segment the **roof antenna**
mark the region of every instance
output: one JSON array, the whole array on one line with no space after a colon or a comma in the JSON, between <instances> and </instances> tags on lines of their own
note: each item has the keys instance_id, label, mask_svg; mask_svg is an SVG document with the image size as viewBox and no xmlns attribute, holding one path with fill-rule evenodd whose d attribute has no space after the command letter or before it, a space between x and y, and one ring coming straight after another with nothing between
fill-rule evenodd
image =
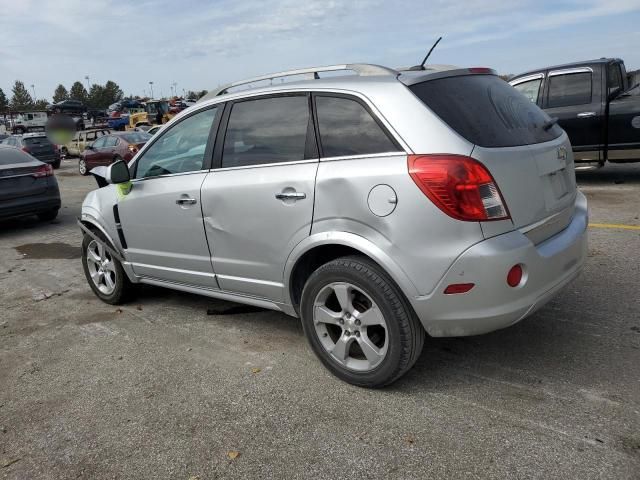
<instances>
[{"instance_id":1,"label":"roof antenna","mask_svg":"<svg viewBox=\"0 0 640 480\"><path fill-rule=\"evenodd\" d=\"M444 37L440 36L436 41L428 52L427 54L420 65L416 65L409 68L410 71L421 71L425 70L425 66L424 66L427 60L435 48L442 39Z\"/></svg>"}]
</instances>

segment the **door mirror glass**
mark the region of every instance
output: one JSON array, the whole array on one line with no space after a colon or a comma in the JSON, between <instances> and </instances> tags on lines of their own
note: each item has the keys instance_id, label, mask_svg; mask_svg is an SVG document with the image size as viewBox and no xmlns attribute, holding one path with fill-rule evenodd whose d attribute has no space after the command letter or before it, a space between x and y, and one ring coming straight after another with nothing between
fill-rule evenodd
<instances>
[{"instance_id":1,"label":"door mirror glass","mask_svg":"<svg viewBox=\"0 0 640 480\"><path fill-rule=\"evenodd\" d=\"M610 101L614 99L620 94L622 90L621 88L616 86L616 87L609 88L608 99Z\"/></svg>"},{"instance_id":2,"label":"door mirror glass","mask_svg":"<svg viewBox=\"0 0 640 480\"><path fill-rule=\"evenodd\" d=\"M129 170L127 165L124 161L120 160L120 161L115 162L109 166L106 176L106 181L110 184L118 184L128 182L130 179L130 175Z\"/></svg>"}]
</instances>

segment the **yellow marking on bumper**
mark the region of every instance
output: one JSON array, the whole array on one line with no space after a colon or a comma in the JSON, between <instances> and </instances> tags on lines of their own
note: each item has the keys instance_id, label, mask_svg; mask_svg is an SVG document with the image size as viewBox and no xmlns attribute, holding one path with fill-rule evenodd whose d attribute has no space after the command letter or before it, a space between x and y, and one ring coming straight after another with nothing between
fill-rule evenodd
<instances>
[{"instance_id":1,"label":"yellow marking on bumper","mask_svg":"<svg viewBox=\"0 0 640 480\"><path fill-rule=\"evenodd\" d=\"M615 229L636 230L640 230L640 225L635 225L613 224L591 223L589 223L589 227L596 228Z\"/></svg>"}]
</instances>

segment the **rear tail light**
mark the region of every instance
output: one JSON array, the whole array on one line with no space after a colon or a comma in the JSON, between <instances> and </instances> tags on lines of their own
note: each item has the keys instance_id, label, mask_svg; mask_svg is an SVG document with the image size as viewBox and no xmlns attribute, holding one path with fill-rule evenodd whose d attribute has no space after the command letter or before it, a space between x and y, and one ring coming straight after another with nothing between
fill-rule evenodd
<instances>
[{"instance_id":1,"label":"rear tail light","mask_svg":"<svg viewBox=\"0 0 640 480\"><path fill-rule=\"evenodd\" d=\"M497 185L488 170L479 162L469 157L449 154L433 154L429 155L408 155L408 162L409 174L420 189L433 203L445 213L455 219L466 221L485 221L506 219L510 218L507 208Z\"/></svg>"},{"instance_id":2,"label":"rear tail light","mask_svg":"<svg viewBox=\"0 0 640 480\"><path fill-rule=\"evenodd\" d=\"M34 172L32 174L33 177L38 178L53 176L53 169L51 165L49 164L45 164L40 167Z\"/></svg>"},{"instance_id":3,"label":"rear tail light","mask_svg":"<svg viewBox=\"0 0 640 480\"><path fill-rule=\"evenodd\" d=\"M136 145L128 145L128 150L134 154L138 152L138 149Z\"/></svg>"},{"instance_id":4,"label":"rear tail light","mask_svg":"<svg viewBox=\"0 0 640 480\"><path fill-rule=\"evenodd\" d=\"M26 153L28 153L31 151L26 147L22 147L22 149L21 150Z\"/></svg>"}]
</instances>

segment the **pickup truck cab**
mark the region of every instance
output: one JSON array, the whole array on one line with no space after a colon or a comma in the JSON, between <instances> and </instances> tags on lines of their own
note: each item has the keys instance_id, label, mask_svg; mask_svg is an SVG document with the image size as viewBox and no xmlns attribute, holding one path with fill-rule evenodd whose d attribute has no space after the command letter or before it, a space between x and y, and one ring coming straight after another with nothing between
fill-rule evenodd
<instances>
[{"instance_id":1,"label":"pickup truck cab","mask_svg":"<svg viewBox=\"0 0 640 480\"><path fill-rule=\"evenodd\" d=\"M633 83L634 75L627 75L623 60L612 58L593 60L537 69L516 76L508 82L541 108L549 115L558 119L558 123L567 133L570 139L576 162L598 162L601 166L606 162L640 162L640 88Z\"/></svg>"}]
</instances>

